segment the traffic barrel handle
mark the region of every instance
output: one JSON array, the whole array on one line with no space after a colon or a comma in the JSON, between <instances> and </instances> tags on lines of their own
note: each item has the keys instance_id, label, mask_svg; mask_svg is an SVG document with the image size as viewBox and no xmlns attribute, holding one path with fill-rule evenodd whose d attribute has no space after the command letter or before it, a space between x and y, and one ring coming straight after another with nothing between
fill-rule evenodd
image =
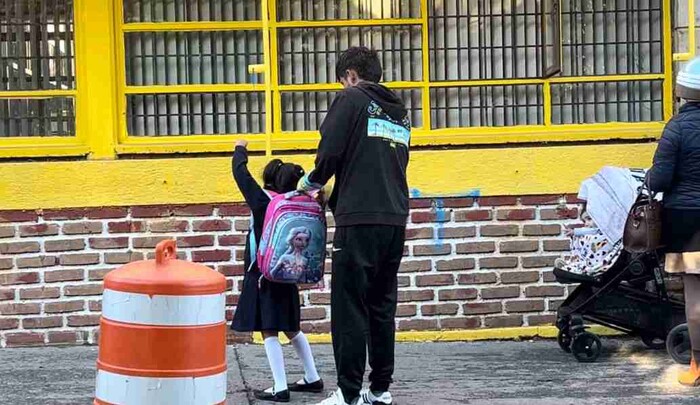
<instances>
[{"instance_id":1,"label":"traffic barrel handle","mask_svg":"<svg viewBox=\"0 0 700 405\"><path fill-rule=\"evenodd\" d=\"M157 244L156 249L156 264L159 265L166 263L166 261L175 258L177 255L177 248L176 241L172 239L164 240Z\"/></svg>"}]
</instances>

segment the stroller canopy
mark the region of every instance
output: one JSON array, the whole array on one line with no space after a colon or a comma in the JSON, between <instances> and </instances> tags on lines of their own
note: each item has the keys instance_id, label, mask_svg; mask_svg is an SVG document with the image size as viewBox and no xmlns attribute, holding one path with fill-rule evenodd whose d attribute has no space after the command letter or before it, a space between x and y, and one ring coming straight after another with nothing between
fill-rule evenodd
<instances>
[{"instance_id":1,"label":"stroller canopy","mask_svg":"<svg viewBox=\"0 0 700 405\"><path fill-rule=\"evenodd\" d=\"M626 219L642 188L647 170L619 168L606 166L591 178L585 180L581 185L578 198L587 202L587 212L611 244L617 244L622 238Z\"/></svg>"}]
</instances>

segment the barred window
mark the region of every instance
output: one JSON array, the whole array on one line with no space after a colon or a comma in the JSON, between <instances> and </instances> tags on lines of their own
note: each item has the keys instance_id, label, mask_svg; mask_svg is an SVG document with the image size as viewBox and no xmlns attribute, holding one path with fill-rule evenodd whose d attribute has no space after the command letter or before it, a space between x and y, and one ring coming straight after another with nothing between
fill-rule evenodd
<instances>
[{"instance_id":1,"label":"barred window","mask_svg":"<svg viewBox=\"0 0 700 405\"><path fill-rule=\"evenodd\" d=\"M0 0L0 91L33 91L37 96L30 98L0 98L0 137L55 136L70 136L75 134L75 105L73 97L42 96L46 91L71 90L76 89L73 11L73 0L28 1L24 0Z\"/></svg>"},{"instance_id":2,"label":"barred window","mask_svg":"<svg viewBox=\"0 0 700 405\"><path fill-rule=\"evenodd\" d=\"M279 33L279 64L281 84L336 83L335 66L338 54L351 46L365 46L377 50L383 67L383 81L422 81L422 65L421 31L419 26L374 26L372 27L352 27L300 29L281 29Z\"/></svg>"},{"instance_id":3,"label":"barred window","mask_svg":"<svg viewBox=\"0 0 700 405\"><path fill-rule=\"evenodd\" d=\"M595 76L664 73L662 6L661 0L638 0L631 2L624 0L596 0L583 2L564 1L562 8L563 44L563 76ZM663 81L656 81L567 84L552 87L553 123L558 124L569 124L615 122L640 122L661 121L663 117Z\"/></svg>"},{"instance_id":4,"label":"barred window","mask_svg":"<svg viewBox=\"0 0 700 405\"><path fill-rule=\"evenodd\" d=\"M277 0L278 21L296 21L341 20L385 19L414 18L420 18L420 1L411 0L286 0Z\"/></svg>"},{"instance_id":5,"label":"barred window","mask_svg":"<svg viewBox=\"0 0 700 405\"><path fill-rule=\"evenodd\" d=\"M424 79L423 67L422 33L420 25L378 25L307 28L279 28L278 33L278 56L279 84L284 85L327 83L337 83L335 68L338 55L350 46L365 46L377 50L383 67L383 82L403 81L420 83ZM421 12L420 2L405 0L352 1L344 0L279 0L277 4L278 21L325 21L379 19L419 19ZM318 129L336 92L301 92L282 92L282 131L312 131ZM422 126L422 90L415 89L397 90L397 95L402 98L409 110L412 126Z\"/></svg>"},{"instance_id":6,"label":"barred window","mask_svg":"<svg viewBox=\"0 0 700 405\"><path fill-rule=\"evenodd\" d=\"M449 2L431 0L430 5L430 73L432 81L456 81L539 78L543 75L544 51L542 30L543 22L542 1L526 0L518 2L483 0L476 1L460 0ZM497 126L534 125L543 123L544 100L542 94L542 86L493 86L438 88L431 91L432 128Z\"/></svg>"},{"instance_id":7,"label":"barred window","mask_svg":"<svg viewBox=\"0 0 700 405\"><path fill-rule=\"evenodd\" d=\"M450 2L430 0L430 34L431 80L439 81L454 80L478 80L516 78L536 78L541 76L542 55L541 12L538 0L526 0L515 2L506 2L499 0L457 0Z\"/></svg>"},{"instance_id":8,"label":"barred window","mask_svg":"<svg viewBox=\"0 0 700 405\"><path fill-rule=\"evenodd\" d=\"M247 21L260 19L260 0L123 0L124 23L157 22L184 22L207 21Z\"/></svg>"},{"instance_id":9,"label":"barred window","mask_svg":"<svg viewBox=\"0 0 700 405\"><path fill-rule=\"evenodd\" d=\"M283 92L282 97L283 116L282 131L311 131L318 130L335 96L336 92ZM421 90L397 90L396 93L404 102L408 110L412 125L418 127L422 125L421 94Z\"/></svg>"},{"instance_id":10,"label":"barred window","mask_svg":"<svg viewBox=\"0 0 700 405\"><path fill-rule=\"evenodd\" d=\"M214 31L212 32L126 32L126 69L128 85L169 85L192 84L221 84L248 83L251 79L246 66L262 62L262 40L260 31Z\"/></svg>"},{"instance_id":11,"label":"barred window","mask_svg":"<svg viewBox=\"0 0 700 405\"><path fill-rule=\"evenodd\" d=\"M563 58L562 75L570 77L657 73L663 72L662 0L642 0L631 2L623 0L562 1L561 20L553 17L560 6L558 1L525 0L517 3L498 0L458 1L452 2L431 1L430 30L431 81L515 79L533 79L559 72L559 57ZM552 116L554 124L656 121L662 120L663 104L663 86L659 83L596 83L556 85L552 87ZM442 89L432 91L437 100L431 101L434 128L473 126L503 126L542 123L544 105L541 86L517 86L508 92L502 88ZM558 39L559 30L564 34Z\"/></svg>"},{"instance_id":12,"label":"barred window","mask_svg":"<svg viewBox=\"0 0 700 405\"><path fill-rule=\"evenodd\" d=\"M663 43L662 0L601 0L579 1L563 1L562 8L563 58L563 75L570 76L611 75L659 73L663 72Z\"/></svg>"},{"instance_id":13,"label":"barred window","mask_svg":"<svg viewBox=\"0 0 700 405\"><path fill-rule=\"evenodd\" d=\"M259 79L248 73L248 65L262 63L263 57L262 34L261 30L223 30L217 31L124 32L126 81L128 86L240 84L253 83ZM264 133L264 96L262 92L218 92L213 93L155 94L131 94L127 96L127 131L130 136L196 135ZM163 0L124 0L125 22L242 21L260 18L259 1L199 0L183 2Z\"/></svg>"},{"instance_id":14,"label":"barred window","mask_svg":"<svg viewBox=\"0 0 700 405\"><path fill-rule=\"evenodd\" d=\"M663 1L659 0L522 0L518 1L498 0L276 0L272 12L270 49L264 49L261 2L250 0L123 0L124 24L142 23L123 32L126 99L126 128L130 136L222 135L299 132L317 131L336 93L330 85L336 82L335 66L339 53L351 46L363 45L377 50L383 66L383 79L406 103L414 127L429 131L449 128L537 126L623 122L655 122L664 120L664 58L663 37ZM248 73L248 66L263 63L265 51L272 55L272 72L261 76ZM266 111L264 80L272 80L272 111ZM154 23L171 23L172 30L152 28ZM265 118L272 118L273 126L266 129ZM175 86L168 91L159 86Z\"/></svg>"},{"instance_id":15,"label":"barred window","mask_svg":"<svg viewBox=\"0 0 700 405\"><path fill-rule=\"evenodd\" d=\"M553 85L552 92L553 124L559 124L601 123L610 122L651 122L663 120L663 81L628 81L626 82L584 83Z\"/></svg>"},{"instance_id":16,"label":"barred window","mask_svg":"<svg viewBox=\"0 0 700 405\"><path fill-rule=\"evenodd\" d=\"M188 93L184 94L129 95L127 99L127 113L130 118L129 123L129 134L136 136L192 135L211 134L227 134L264 133L264 97L262 93Z\"/></svg>"},{"instance_id":17,"label":"barred window","mask_svg":"<svg viewBox=\"0 0 700 405\"><path fill-rule=\"evenodd\" d=\"M431 105L434 128L463 127L482 127L528 125L537 125L543 123L543 111L542 86L536 85L520 85L516 86L492 86L439 88L431 90Z\"/></svg>"}]
</instances>

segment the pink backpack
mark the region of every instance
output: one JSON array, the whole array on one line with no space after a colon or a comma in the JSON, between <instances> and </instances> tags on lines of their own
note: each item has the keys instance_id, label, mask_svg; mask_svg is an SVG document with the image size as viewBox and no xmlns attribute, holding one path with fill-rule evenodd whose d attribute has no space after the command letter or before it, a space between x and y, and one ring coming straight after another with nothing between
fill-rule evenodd
<instances>
[{"instance_id":1,"label":"pink backpack","mask_svg":"<svg viewBox=\"0 0 700 405\"><path fill-rule=\"evenodd\" d=\"M298 192L292 192L287 194L271 195L271 200L266 211L260 245L257 250L257 264L266 279L273 282L296 284L316 284L323 280L326 251L326 238L327 228L324 208L315 199L306 194Z\"/></svg>"}]
</instances>

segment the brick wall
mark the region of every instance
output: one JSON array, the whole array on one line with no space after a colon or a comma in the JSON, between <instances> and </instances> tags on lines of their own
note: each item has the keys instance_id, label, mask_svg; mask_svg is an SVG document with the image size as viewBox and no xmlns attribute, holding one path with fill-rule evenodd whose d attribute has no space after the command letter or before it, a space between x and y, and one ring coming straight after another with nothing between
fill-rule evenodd
<instances>
[{"instance_id":1,"label":"brick wall","mask_svg":"<svg viewBox=\"0 0 700 405\"><path fill-rule=\"evenodd\" d=\"M96 343L101 304L102 279L107 272L127 262L153 257L153 248L161 239L177 238L181 258L207 265L229 278L230 293L227 299L227 318L231 319L237 300L243 273L242 259L248 211L242 205L192 205L188 206L169 206L29 211L0 211L0 346ZM397 324L400 330L468 329L551 324L556 307L566 294L566 288L555 283L551 271L553 261L568 249L568 242L563 236L563 226L579 216L573 197L547 196L527 196L522 198L510 197L431 199L413 199L405 258L399 278L400 292ZM307 332L329 332L329 291L303 291L302 328Z\"/></svg>"}]
</instances>

